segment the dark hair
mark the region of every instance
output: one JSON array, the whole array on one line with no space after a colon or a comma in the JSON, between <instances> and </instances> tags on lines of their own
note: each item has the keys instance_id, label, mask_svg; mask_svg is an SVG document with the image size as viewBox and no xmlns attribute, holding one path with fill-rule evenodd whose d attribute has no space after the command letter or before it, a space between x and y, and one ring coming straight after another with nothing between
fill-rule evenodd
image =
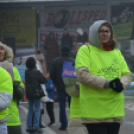
<instances>
[{"instance_id":1,"label":"dark hair","mask_svg":"<svg viewBox=\"0 0 134 134\"><path fill-rule=\"evenodd\" d=\"M32 69L36 66L36 62L34 58L33 57L29 57L26 61L26 66L28 69Z\"/></svg>"},{"instance_id":2,"label":"dark hair","mask_svg":"<svg viewBox=\"0 0 134 134\"><path fill-rule=\"evenodd\" d=\"M63 56L64 55L69 55L70 51L70 47L66 45L64 46L63 46L61 50Z\"/></svg>"},{"instance_id":3,"label":"dark hair","mask_svg":"<svg viewBox=\"0 0 134 134\"><path fill-rule=\"evenodd\" d=\"M36 55L39 54L43 53L42 52L39 48L36 52Z\"/></svg>"}]
</instances>

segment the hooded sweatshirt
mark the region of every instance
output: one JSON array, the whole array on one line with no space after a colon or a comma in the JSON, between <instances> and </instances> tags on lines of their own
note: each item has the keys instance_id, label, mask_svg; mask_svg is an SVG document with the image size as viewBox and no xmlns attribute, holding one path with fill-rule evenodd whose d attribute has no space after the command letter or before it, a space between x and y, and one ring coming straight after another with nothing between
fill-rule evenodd
<instances>
[{"instance_id":1,"label":"hooded sweatshirt","mask_svg":"<svg viewBox=\"0 0 134 134\"><path fill-rule=\"evenodd\" d=\"M119 118L124 116L124 97L123 92L119 93L115 92L113 89L109 88L105 88L105 83L106 85L107 80L112 80L116 78L117 77L119 77L121 82L122 82L124 89L128 87L129 86L131 82L132 74L129 69L124 59L119 50L115 49L111 50L112 51L107 51L101 48L99 48L100 44L98 34L99 29L103 23L108 23L111 25L108 21L102 20L98 21L97 21L90 27L89 32L89 41L92 45L83 45L79 50L76 57L75 64L76 72L78 80L81 84L80 85L80 103L81 115L83 123L88 123L109 122L117 122L121 123L123 118Z\"/></svg>"}]
</instances>

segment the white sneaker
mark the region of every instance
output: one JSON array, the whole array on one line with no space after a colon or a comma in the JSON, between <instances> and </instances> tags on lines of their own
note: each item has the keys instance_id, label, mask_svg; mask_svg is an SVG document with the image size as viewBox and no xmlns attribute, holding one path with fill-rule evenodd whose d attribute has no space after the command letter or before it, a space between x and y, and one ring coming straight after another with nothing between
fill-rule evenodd
<instances>
[{"instance_id":1,"label":"white sneaker","mask_svg":"<svg viewBox=\"0 0 134 134\"><path fill-rule=\"evenodd\" d=\"M56 123L54 123L50 122L48 125L49 127L52 126L56 126Z\"/></svg>"},{"instance_id":2,"label":"white sneaker","mask_svg":"<svg viewBox=\"0 0 134 134\"><path fill-rule=\"evenodd\" d=\"M52 123L51 127L52 126L56 126L56 123Z\"/></svg>"}]
</instances>

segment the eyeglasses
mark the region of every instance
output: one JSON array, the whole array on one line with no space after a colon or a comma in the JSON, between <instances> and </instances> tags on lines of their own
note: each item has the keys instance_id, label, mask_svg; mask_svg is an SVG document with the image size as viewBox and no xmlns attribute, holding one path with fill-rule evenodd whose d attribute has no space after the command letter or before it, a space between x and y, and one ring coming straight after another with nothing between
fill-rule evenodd
<instances>
[{"instance_id":1,"label":"eyeglasses","mask_svg":"<svg viewBox=\"0 0 134 134\"><path fill-rule=\"evenodd\" d=\"M106 31L102 30L99 30L99 33L102 34L106 33L107 34L111 32L110 30L104 30Z\"/></svg>"}]
</instances>

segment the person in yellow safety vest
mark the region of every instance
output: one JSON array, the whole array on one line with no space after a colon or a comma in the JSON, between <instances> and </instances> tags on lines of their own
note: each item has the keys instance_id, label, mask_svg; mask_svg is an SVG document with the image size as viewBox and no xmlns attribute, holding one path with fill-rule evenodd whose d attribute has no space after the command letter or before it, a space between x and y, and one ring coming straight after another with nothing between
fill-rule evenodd
<instances>
[{"instance_id":1,"label":"person in yellow safety vest","mask_svg":"<svg viewBox=\"0 0 134 134\"><path fill-rule=\"evenodd\" d=\"M3 134L8 134L7 130L7 126L6 122L8 118L8 108L7 108L11 101L12 101L13 93L13 88L11 76L9 74L6 70L0 67L0 75L1 73L0 82L0 133ZM3 57L1 56L3 52L1 52L1 47L0 50L0 59Z\"/></svg>"},{"instance_id":2,"label":"person in yellow safety vest","mask_svg":"<svg viewBox=\"0 0 134 134\"><path fill-rule=\"evenodd\" d=\"M17 105L17 101L13 98L9 106L8 107L8 113L9 117L7 121L8 134L22 134L21 129L21 125L19 117L19 111ZM8 46L2 43L0 43L0 48L4 51L5 55L4 54L4 59L0 59L0 66L6 70L8 71L12 78L12 82L13 80L18 81L22 81L21 80L20 76L18 71L17 68L13 67L12 60L13 62L13 53L12 49ZM21 85L20 83L21 90L24 90L24 84L21 82Z\"/></svg>"},{"instance_id":3,"label":"person in yellow safety vest","mask_svg":"<svg viewBox=\"0 0 134 134\"><path fill-rule=\"evenodd\" d=\"M127 65L120 51L116 48L117 44L116 40L114 38L112 25L108 21L104 20L100 20L95 22L90 26L89 33L89 43L92 45L83 45L79 50L76 57L75 62L75 67L78 80L80 83L80 104L82 123L87 127L88 133L93 134L119 134L120 125L123 121L124 113L124 99L123 90L127 88L130 84L132 79L132 74Z\"/></svg>"},{"instance_id":4,"label":"person in yellow safety vest","mask_svg":"<svg viewBox=\"0 0 134 134\"><path fill-rule=\"evenodd\" d=\"M79 94L77 97L77 94L75 98L72 93L73 98L72 96L71 98L70 109L70 113L68 125L68 133L71 134L88 134L88 132L86 128L82 123L81 118L80 106L80 102L79 97L80 99ZM79 90L79 86L79 82L76 82L75 86L66 86L66 92L67 90L69 91L73 89L71 88L75 88L77 87L78 89L75 90ZM77 54L78 51L83 44L82 42L78 42L78 44L77 42L75 46L76 52L76 53L74 57L75 58ZM70 93L67 95L71 95L71 91Z\"/></svg>"},{"instance_id":5,"label":"person in yellow safety vest","mask_svg":"<svg viewBox=\"0 0 134 134\"><path fill-rule=\"evenodd\" d=\"M22 134L21 129L21 124L19 116L19 110L17 106L17 101L14 99L13 99L8 108L9 108L9 118L7 122L8 130L8 134L14 134L16 132L18 134ZM19 81L21 81L21 79L18 69L15 67L13 67L14 79L14 80ZM20 86L23 91L24 89L24 85L22 81L20 85Z\"/></svg>"}]
</instances>

